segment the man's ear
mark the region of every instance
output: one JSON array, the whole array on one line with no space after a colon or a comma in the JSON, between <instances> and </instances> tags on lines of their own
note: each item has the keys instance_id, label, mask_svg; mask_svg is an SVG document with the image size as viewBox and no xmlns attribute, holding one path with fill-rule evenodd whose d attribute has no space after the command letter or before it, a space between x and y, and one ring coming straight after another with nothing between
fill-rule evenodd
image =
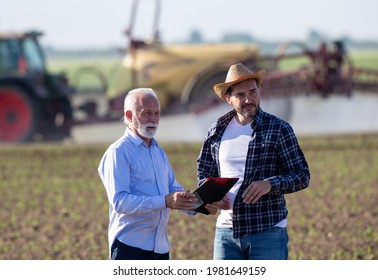
<instances>
[{"instance_id":1,"label":"man's ear","mask_svg":"<svg viewBox=\"0 0 378 280\"><path fill-rule=\"evenodd\" d=\"M132 112L130 111L126 111L125 114L125 118L130 122L132 122Z\"/></svg>"},{"instance_id":2,"label":"man's ear","mask_svg":"<svg viewBox=\"0 0 378 280\"><path fill-rule=\"evenodd\" d=\"M230 96L226 94L224 97L224 98L227 102L228 104L232 105L230 99L232 98Z\"/></svg>"}]
</instances>

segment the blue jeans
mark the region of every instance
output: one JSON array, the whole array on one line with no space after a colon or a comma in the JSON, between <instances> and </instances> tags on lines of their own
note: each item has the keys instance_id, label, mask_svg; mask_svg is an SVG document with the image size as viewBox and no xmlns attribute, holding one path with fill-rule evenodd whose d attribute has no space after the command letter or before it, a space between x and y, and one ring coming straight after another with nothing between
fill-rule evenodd
<instances>
[{"instance_id":1,"label":"blue jeans","mask_svg":"<svg viewBox=\"0 0 378 280\"><path fill-rule=\"evenodd\" d=\"M113 244L111 248L111 260L169 260L169 252L164 254L154 253L156 252L151 251L147 251L142 249L133 247L125 244L116 239Z\"/></svg>"},{"instance_id":2,"label":"blue jeans","mask_svg":"<svg viewBox=\"0 0 378 280\"><path fill-rule=\"evenodd\" d=\"M239 238L233 238L233 232L232 228L216 228L214 243L214 247L213 256L215 260L286 260L288 257L288 242L289 240L286 228L274 227L272 228L257 234L249 235Z\"/></svg>"}]
</instances>

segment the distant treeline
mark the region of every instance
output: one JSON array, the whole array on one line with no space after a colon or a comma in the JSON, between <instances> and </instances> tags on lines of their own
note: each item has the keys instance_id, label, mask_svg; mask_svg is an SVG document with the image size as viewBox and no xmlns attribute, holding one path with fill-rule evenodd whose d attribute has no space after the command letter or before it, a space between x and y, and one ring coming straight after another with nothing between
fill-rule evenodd
<instances>
[{"instance_id":1,"label":"distant treeline","mask_svg":"<svg viewBox=\"0 0 378 280\"><path fill-rule=\"evenodd\" d=\"M321 42L331 43L336 40L344 42L347 49L378 49L378 37L376 41L372 40L356 40L346 36L339 38L331 38L328 36L315 31L310 31L306 39L300 42L307 46L309 48L317 48ZM66 50L50 47L45 47L46 55L52 58L67 57L76 57L81 58L99 56L118 56L125 53L126 48L112 47L104 49L98 49L94 48L90 49ZM221 39L216 42L212 41L211 43L233 43L239 42L244 43L256 43L260 48L263 53L273 53L284 40L276 41L267 41L256 38L247 33L239 33L233 32L224 34ZM210 42L203 38L201 32L194 30L188 36L187 40L171 43L183 43L187 44L206 43L210 43Z\"/></svg>"},{"instance_id":2,"label":"distant treeline","mask_svg":"<svg viewBox=\"0 0 378 280\"><path fill-rule=\"evenodd\" d=\"M66 49L66 50L49 47L45 47L45 54L50 58L62 58L66 57L73 58L99 57L110 57L119 55L125 53L125 49L123 50L115 48L99 49L94 48L90 49L84 49L74 50Z\"/></svg>"}]
</instances>

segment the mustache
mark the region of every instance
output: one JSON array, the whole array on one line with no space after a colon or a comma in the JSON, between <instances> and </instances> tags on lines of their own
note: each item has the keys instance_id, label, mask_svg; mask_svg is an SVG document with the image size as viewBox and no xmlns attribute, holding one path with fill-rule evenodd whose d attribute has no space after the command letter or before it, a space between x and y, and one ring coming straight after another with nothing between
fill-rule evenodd
<instances>
[{"instance_id":1,"label":"mustache","mask_svg":"<svg viewBox=\"0 0 378 280\"><path fill-rule=\"evenodd\" d=\"M242 108L249 107L254 106L252 107L257 107L257 104L255 103L247 103L249 104L244 104L243 103Z\"/></svg>"},{"instance_id":2,"label":"mustache","mask_svg":"<svg viewBox=\"0 0 378 280\"><path fill-rule=\"evenodd\" d=\"M152 127L157 128L158 126L158 124L150 122L148 123L143 125L146 127Z\"/></svg>"}]
</instances>

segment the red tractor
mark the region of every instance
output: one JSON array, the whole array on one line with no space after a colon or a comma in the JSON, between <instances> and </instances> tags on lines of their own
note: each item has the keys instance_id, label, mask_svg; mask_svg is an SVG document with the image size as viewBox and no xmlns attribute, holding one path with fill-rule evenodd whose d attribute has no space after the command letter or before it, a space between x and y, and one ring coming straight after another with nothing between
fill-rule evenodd
<instances>
[{"instance_id":1,"label":"red tractor","mask_svg":"<svg viewBox=\"0 0 378 280\"><path fill-rule=\"evenodd\" d=\"M68 84L66 77L62 74L53 74L48 72L46 68L45 58L37 39L42 35L38 32L26 32L24 33L0 33L0 142L20 142L32 140L37 137L44 139L55 140L59 140L70 136L70 130L72 123L72 110L69 96L72 90Z\"/></svg>"}]
</instances>

